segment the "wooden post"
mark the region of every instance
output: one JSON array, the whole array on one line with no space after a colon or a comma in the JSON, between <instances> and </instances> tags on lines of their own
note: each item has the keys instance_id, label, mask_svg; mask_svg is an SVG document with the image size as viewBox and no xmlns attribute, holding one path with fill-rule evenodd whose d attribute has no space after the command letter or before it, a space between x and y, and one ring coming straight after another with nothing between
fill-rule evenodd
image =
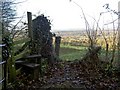
<instances>
[{"instance_id":1,"label":"wooden post","mask_svg":"<svg viewBox=\"0 0 120 90\"><path fill-rule=\"evenodd\" d=\"M32 25L32 13L31 12L27 12L28 25L28 35L31 40L33 40L33 36Z\"/></svg>"},{"instance_id":2,"label":"wooden post","mask_svg":"<svg viewBox=\"0 0 120 90\"><path fill-rule=\"evenodd\" d=\"M31 45L29 45L29 49L31 49L31 53L35 52L34 51L34 48L33 37L32 24L32 13L31 12L27 12L28 25L28 37L29 37L31 41Z\"/></svg>"},{"instance_id":3,"label":"wooden post","mask_svg":"<svg viewBox=\"0 0 120 90\"><path fill-rule=\"evenodd\" d=\"M55 39L55 50L56 56L60 57L59 56L59 52L60 48L61 37L60 36L56 36Z\"/></svg>"},{"instance_id":4,"label":"wooden post","mask_svg":"<svg viewBox=\"0 0 120 90\"><path fill-rule=\"evenodd\" d=\"M118 3L118 68L120 68L120 0Z\"/></svg>"}]
</instances>

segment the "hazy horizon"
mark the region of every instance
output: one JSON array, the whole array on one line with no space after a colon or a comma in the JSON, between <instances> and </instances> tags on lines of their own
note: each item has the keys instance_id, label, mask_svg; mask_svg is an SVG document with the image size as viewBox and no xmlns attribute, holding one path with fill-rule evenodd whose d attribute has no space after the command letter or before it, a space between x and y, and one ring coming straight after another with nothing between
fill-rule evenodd
<instances>
[{"instance_id":1,"label":"hazy horizon","mask_svg":"<svg viewBox=\"0 0 120 90\"><path fill-rule=\"evenodd\" d=\"M78 29L80 30L85 28L85 24L84 17L80 8L81 7L82 7L82 8L89 23L91 28L92 28L95 22L93 19L93 18L97 20L98 20L99 16L101 12L106 12L106 9L102 6L108 3L111 9L118 11L118 1L120 0L113 0L115 1L109 0L89 0L91 1L85 0L72 0L72 2L69 1L71 0L37 0L39 1L31 0L27 0L26 2L22 3L17 6L17 12L18 16L20 16L24 15L24 21L27 21L27 11L32 12L34 19L34 15L38 15L43 14L46 16L49 16L49 18L51 21L52 25L52 29L53 31L58 30L56 31L67 30L65 31L71 30ZM109 23L119 17L118 16L113 14L112 13L113 18L113 20L110 14L111 13L104 13L106 14L102 15L99 23L100 27L103 27L103 24L105 24ZM104 28L108 28L109 30L108 26L104 25ZM76 3L81 6L79 8L75 3ZM117 20L115 23L116 27L117 25ZM20 1L25 1L23 0L17 0Z\"/></svg>"}]
</instances>

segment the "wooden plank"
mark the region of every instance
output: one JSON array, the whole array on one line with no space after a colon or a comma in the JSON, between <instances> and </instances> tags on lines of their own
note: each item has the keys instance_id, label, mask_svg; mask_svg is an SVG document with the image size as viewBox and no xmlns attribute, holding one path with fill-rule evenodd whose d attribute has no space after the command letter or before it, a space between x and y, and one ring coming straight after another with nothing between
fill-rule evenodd
<instances>
[{"instance_id":1,"label":"wooden plank","mask_svg":"<svg viewBox=\"0 0 120 90\"><path fill-rule=\"evenodd\" d=\"M38 79L39 77L39 68L40 64L30 63L23 63L25 64L21 64L23 65L23 70L24 68L25 72L28 72L32 74L32 78L34 79Z\"/></svg>"},{"instance_id":2,"label":"wooden plank","mask_svg":"<svg viewBox=\"0 0 120 90\"><path fill-rule=\"evenodd\" d=\"M25 64L21 64L32 69L34 69L40 66L40 64L30 63L23 63Z\"/></svg>"},{"instance_id":3,"label":"wooden plank","mask_svg":"<svg viewBox=\"0 0 120 90\"><path fill-rule=\"evenodd\" d=\"M39 71L41 76L41 58L42 57L40 53L39 55L31 55L21 58L18 61L16 61L16 64L18 67L23 67L23 70L27 70L28 72L30 71L30 72L33 72L31 73L32 74L34 79L38 79L39 76ZM37 61L39 64L36 64L36 63L28 63L29 62L21 61L25 59L28 59L29 60L30 59L30 60L35 60L35 57L36 59L39 59L39 62ZM40 59L39 58L40 58Z\"/></svg>"},{"instance_id":4,"label":"wooden plank","mask_svg":"<svg viewBox=\"0 0 120 90\"><path fill-rule=\"evenodd\" d=\"M23 57L17 60L28 59L37 58L41 58L42 57L39 53L39 55L31 55Z\"/></svg>"},{"instance_id":5,"label":"wooden plank","mask_svg":"<svg viewBox=\"0 0 120 90\"><path fill-rule=\"evenodd\" d=\"M17 60L14 62L18 64L21 63L25 63L27 61Z\"/></svg>"},{"instance_id":6,"label":"wooden plank","mask_svg":"<svg viewBox=\"0 0 120 90\"><path fill-rule=\"evenodd\" d=\"M40 55L32 55L24 57L29 59L30 58L39 58L43 57L39 54Z\"/></svg>"}]
</instances>

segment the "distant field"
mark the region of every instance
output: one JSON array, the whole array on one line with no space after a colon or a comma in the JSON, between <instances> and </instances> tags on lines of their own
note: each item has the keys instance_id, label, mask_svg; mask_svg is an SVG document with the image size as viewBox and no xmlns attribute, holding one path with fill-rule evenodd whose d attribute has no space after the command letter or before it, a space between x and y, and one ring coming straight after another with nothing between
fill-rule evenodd
<instances>
[{"instance_id":1,"label":"distant field","mask_svg":"<svg viewBox=\"0 0 120 90\"><path fill-rule=\"evenodd\" d=\"M86 46L90 44L89 41L88 35L87 34L85 30L81 30L77 31L73 30L74 31L60 31L54 32L57 36L61 36L62 37L61 42L61 43L65 44L69 44L75 46L80 46L81 44L81 46L85 45ZM109 49L112 49L113 47L113 42L115 42L117 45L117 38L114 40L113 37L114 39L113 34L115 33L111 30L105 30L103 31L104 35L104 38L102 34L100 34L102 33L98 31L96 37L96 41L95 39L96 44L103 47L104 49L106 46L105 37L107 41L107 42L109 45ZM94 37L92 36L94 35L90 34L92 38Z\"/></svg>"},{"instance_id":2,"label":"distant field","mask_svg":"<svg viewBox=\"0 0 120 90\"><path fill-rule=\"evenodd\" d=\"M82 58L86 51L87 51L86 47L90 45L90 44L87 34L86 36L86 31L84 30L78 31L72 30L74 31L62 31L56 32L54 33L58 36L61 36L62 37L61 40L60 58L64 60L71 60L78 59ZM108 56L108 60L110 61L112 57L112 51L114 47L113 46L113 42L116 42L115 43L117 47L117 39L114 41L113 38L113 31L111 30L105 30L104 32L105 38L106 38L109 45L108 51L109 49ZM100 32L98 32L96 37L97 37L96 41L96 45L101 46L102 48L102 50L101 50L99 55L102 60L105 60L106 54L105 56L106 50L105 52L106 48L106 44L105 40ZM117 50L115 54L115 58L117 61Z\"/></svg>"},{"instance_id":3,"label":"distant field","mask_svg":"<svg viewBox=\"0 0 120 90\"><path fill-rule=\"evenodd\" d=\"M70 31L58 31L54 32L55 34L62 37L67 36L75 36L82 35L86 34L85 30L74 30Z\"/></svg>"}]
</instances>

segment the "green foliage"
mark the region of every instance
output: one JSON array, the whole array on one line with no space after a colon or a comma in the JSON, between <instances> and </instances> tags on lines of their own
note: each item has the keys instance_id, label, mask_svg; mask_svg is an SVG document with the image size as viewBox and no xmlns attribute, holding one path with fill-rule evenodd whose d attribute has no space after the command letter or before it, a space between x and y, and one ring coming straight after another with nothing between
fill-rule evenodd
<instances>
[{"instance_id":1,"label":"green foliage","mask_svg":"<svg viewBox=\"0 0 120 90\"><path fill-rule=\"evenodd\" d=\"M41 73L42 75L40 76L44 76L47 71L48 67L48 64L46 59L41 59L41 71L42 69Z\"/></svg>"},{"instance_id":2,"label":"green foliage","mask_svg":"<svg viewBox=\"0 0 120 90\"><path fill-rule=\"evenodd\" d=\"M14 55L17 56L19 56L25 53L27 53L27 49L29 49L25 47L29 47L28 46L30 43L30 39L26 38L24 39L15 41L14 44L14 49L15 47L14 51L16 51ZM26 42L22 45L20 45L24 42L22 41ZM18 46L19 44L19 48ZM17 51L16 49L17 47ZM18 44L18 42L19 42L19 43ZM22 46L22 47L21 48L21 46ZM22 52L22 53L21 54L21 52Z\"/></svg>"},{"instance_id":3,"label":"green foliage","mask_svg":"<svg viewBox=\"0 0 120 90\"><path fill-rule=\"evenodd\" d=\"M41 15L39 16L33 20L33 40L35 45L33 46L35 46L33 54L34 53L40 53L41 52L41 48L45 46L45 45L49 43L50 46L52 43L51 37L52 38L50 31L51 29L51 23L49 19L43 15Z\"/></svg>"},{"instance_id":4,"label":"green foliage","mask_svg":"<svg viewBox=\"0 0 120 90\"><path fill-rule=\"evenodd\" d=\"M61 43L60 54L60 58L63 60L67 60L68 61L77 59L81 59L83 57L87 50L87 47L81 46L76 46L66 45L62 45Z\"/></svg>"},{"instance_id":5,"label":"green foliage","mask_svg":"<svg viewBox=\"0 0 120 90\"><path fill-rule=\"evenodd\" d=\"M0 6L0 7L2 10L2 21L6 24L8 24L14 20L16 14L16 10L12 8L14 8L14 5L12 0L11 0L2 0Z\"/></svg>"},{"instance_id":6,"label":"green foliage","mask_svg":"<svg viewBox=\"0 0 120 90\"><path fill-rule=\"evenodd\" d=\"M12 38L11 39L10 35L3 38L3 42L7 45L9 54L8 63L7 62L9 74L9 82L11 82L15 81L16 77L16 75L20 73L20 69L16 70L15 63L16 60L21 58L25 55L27 55L25 54L30 52L28 48L28 44L30 44L28 42L30 41L26 41L24 45L22 46L21 47L21 48L16 51L15 47L16 46L14 45L21 44L21 39L20 41L16 41L14 42L13 38Z\"/></svg>"}]
</instances>

